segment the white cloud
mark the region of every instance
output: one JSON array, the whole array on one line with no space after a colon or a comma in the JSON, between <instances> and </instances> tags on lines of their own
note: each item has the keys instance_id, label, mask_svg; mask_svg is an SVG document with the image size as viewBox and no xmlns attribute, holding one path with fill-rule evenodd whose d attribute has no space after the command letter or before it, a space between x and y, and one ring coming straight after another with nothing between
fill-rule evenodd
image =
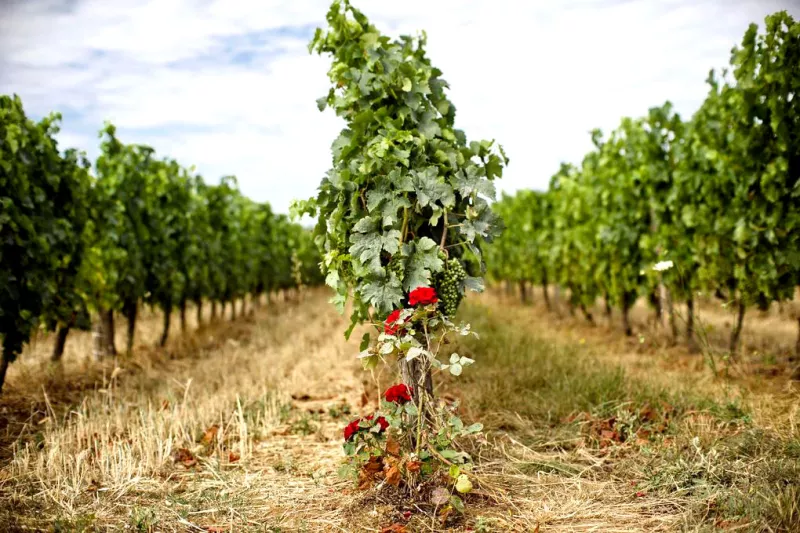
<instances>
[{"instance_id":1,"label":"white cloud","mask_svg":"<svg viewBox=\"0 0 800 533\"><path fill-rule=\"evenodd\" d=\"M237 174L242 190L256 200L269 200L278 211L286 211L291 198L311 196L330 163L329 146L342 124L331 113L318 113L314 100L327 92L327 59L309 55L305 49L308 30L324 23L328 0L194 0L76 0L69 2L30 0L0 9L0 92L19 92L31 114L40 116L52 110L65 111L61 145L74 145L96 155L96 134L105 119L115 122L124 141L146 143L187 165L194 164L209 181L225 174ZM500 188L511 191L523 187L544 188L561 160L578 161L590 146L588 131L594 127L611 130L623 115L638 115L668 99L688 117L704 98L707 70L726 65L731 47L738 43L749 22L763 23L764 15L791 6L769 0L624 2L566 0L562 2L411 0L405 2L373 1L356 2L382 31L395 35L427 30L430 56L451 84L451 97L458 109L457 124L472 138L495 138L504 145L512 160ZM233 61L237 54L248 54L249 61Z\"/></svg>"}]
</instances>

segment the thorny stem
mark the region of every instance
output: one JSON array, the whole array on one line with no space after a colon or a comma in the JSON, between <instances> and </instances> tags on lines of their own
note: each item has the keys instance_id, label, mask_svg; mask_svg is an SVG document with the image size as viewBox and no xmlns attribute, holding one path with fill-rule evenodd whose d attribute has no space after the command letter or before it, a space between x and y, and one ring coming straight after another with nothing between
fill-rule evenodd
<instances>
[{"instance_id":1,"label":"thorny stem","mask_svg":"<svg viewBox=\"0 0 800 533\"><path fill-rule=\"evenodd\" d=\"M416 441L416 455L419 456L421 445L422 422L423 416L424 400L426 395L424 391L420 391L420 402L418 410L417 430Z\"/></svg>"},{"instance_id":2,"label":"thorny stem","mask_svg":"<svg viewBox=\"0 0 800 533\"><path fill-rule=\"evenodd\" d=\"M419 402L418 412L416 444L416 454L419 456L421 444L422 422L424 414L424 406L425 392L420 388L419 392L420 404ZM427 327L427 322L423 321L423 328L428 351L430 354L430 338Z\"/></svg>"}]
</instances>

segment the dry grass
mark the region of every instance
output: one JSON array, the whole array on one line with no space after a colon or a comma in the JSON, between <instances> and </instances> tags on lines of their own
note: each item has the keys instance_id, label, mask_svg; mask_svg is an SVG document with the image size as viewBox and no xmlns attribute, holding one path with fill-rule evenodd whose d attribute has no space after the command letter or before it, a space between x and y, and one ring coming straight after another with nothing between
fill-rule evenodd
<instances>
[{"instance_id":1,"label":"dry grass","mask_svg":"<svg viewBox=\"0 0 800 533\"><path fill-rule=\"evenodd\" d=\"M640 343L602 326L592 328L581 319L555 317L540 306L521 306L496 292L485 295L467 309L466 317L477 330L484 330L479 362L490 369L488 378L466 383L467 392L479 405L479 410L505 415L510 411L520 414L517 420L496 420L495 425L520 435L536 449L583 450L588 446L595 453L597 447L564 419L566 413L587 412L589 428L598 421L616 420L636 429L642 420L626 420L634 412L666 402L672 411L671 422L645 441L634 440L606 447L605 479L628 480L660 509L668 530L709 531L721 528L748 531L800 531L800 390L782 375L765 377L741 372L735 380L710 371L700 356L678 346L667 350L656 342ZM653 427L643 427L650 434ZM514 394L502 393L509 388Z\"/></svg>"},{"instance_id":2,"label":"dry grass","mask_svg":"<svg viewBox=\"0 0 800 533\"><path fill-rule=\"evenodd\" d=\"M704 330L703 338L698 340L702 350L691 350L682 337L674 344L665 330L654 321L654 312L643 300L639 300L629 313L634 332L632 337L624 337L618 311L614 310L610 321L606 316L601 301L591 310L597 327L591 327L579 312L574 317L569 315L563 302L552 311L546 310L540 288L536 288L534 303L523 306L516 295L510 296L500 289L492 290L476 299L490 306L518 307L528 309L522 320L530 323L539 334L549 339L601 347L600 351L617 358L619 362L630 368L643 367L645 374L649 374L654 362L669 375L667 381L688 373L695 382L714 380L722 375L751 389L771 392L792 390L793 373L797 364L793 357L798 333L797 317L800 312L800 298L780 306L774 305L767 311L749 309L746 315L741 340L741 353L737 360L731 359L726 352L733 320L733 311L718 300L705 299L697 303L695 330ZM686 310L678 305L676 311L680 335L684 335ZM551 288L550 294L551 302L555 301Z\"/></svg>"},{"instance_id":3,"label":"dry grass","mask_svg":"<svg viewBox=\"0 0 800 533\"><path fill-rule=\"evenodd\" d=\"M398 501L389 491L357 493L335 475L342 458L340 429L349 418L375 408L375 393L391 378L384 373L372 384L356 362L358 332L348 344L341 335L346 323L326 302L326 291L310 291L300 302L278 302L236 322L220 320L184 336L175 334L165 350L152 348L161 330L157 312L142 317L135 353L100 366L92 360L89 334L71 334L63 366L56 372L47 365L51 339L40 338L9 371L8 389L0 399L0 431L6 451L0 467L0 522L2 530L265 531L375 531L400 520L400 510L412 511L408 531L656 531L699 530L715 521L721 511L703 512L717 496L727 515L736 516L737 492L756 485L728 483L728 474L785 478L794 466L782 445L797 437L798 400L790 395L747 396L748 415L725 407L746 394L723 385L700 364L664 366L665 372L647 372L644 361L652 355L606 331L554 319L489 294L467 308L466 316L482 334L480 342L458 348L474 354L479 364L455 386L446 380L439 392L463 398L466 417L487 422L489 441L476 451L485 496L470 495L466 516L442 526L423 502ZM595 419L624 415L629 405L655 404L667 398L679 412L664 435L648 444L629 442L602 446L587 432L588 422L569 422L565 416L585 411ZM756 429L769 437L770 447L738 443ZM792 523L792 494L781 488L788 510L781 515ZM707 490L687 490L688 480L703 479ZM756 524L780 524L779 518L763 515ZM766 454L785 462L766 468ZM620 363L631 369L633 379L615 367ZM754 427L739 420L748 416L757 422ZM725 459L710 460L712 448ZM693 445L699 436L701 454ZM620 345L625 355L613 355Z\"/></svg>"},{"instance_id":4,"label":"dry grass","mask_svg":"<svg viewBox=\"0 0 800 533\"><path fill-rule=\"evenodd\" d=\"M314 531L340 523L341 487L333 474L340 456L339 423L318 417L319 408L360 401L361 387L355 376L348 346L341 339L342 322L314 297L299 305L280 304L247 323L222 324L215 332L200 331L195 335L206 336L206 345L188 353L175 352L176 360L141 350L112 370L109 376L74 405L50 407L46 390L38 393L47 407L45 413L36 412L28 423L36 427L33 438L17 443L12 460L3 468L2 495L5 522L42 527L57 520L72 527L84 521L93 525L179 531L209 525L300 527L304 522ZM172 457L182 447L196 456L197 464L188 468ZM155 329L157 321L146 319L141 326L144 340ZM203 433L215 424L219 427L216 437L203 444ZM14 402L19 385L2 402Z\"/></svg>"}]
</instances>

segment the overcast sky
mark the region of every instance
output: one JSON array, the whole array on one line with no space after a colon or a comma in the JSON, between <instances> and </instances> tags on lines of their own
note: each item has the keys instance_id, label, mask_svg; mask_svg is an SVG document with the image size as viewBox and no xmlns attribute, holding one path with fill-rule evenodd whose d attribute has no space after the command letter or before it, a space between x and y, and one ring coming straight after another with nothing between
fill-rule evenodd
<instances>
[{"instance_id":1,"label":"overcast sky","mask_svg":"<svg viewBox=\"0 0 800 533\"><path fill-rule=\"evenodd\" d=\"M311 196L330 163L330 144L343 125L330 111L319 113L314 100L328 92L327 58L309 55L306 46L316 27L324 24L328 0L0 0L0 93L19 93L30 116L38 118L53 110L62 112L61 148L76 147L97 156L97 133L105 119L116 123L122 142L150 144L162 156L171 156L186 166L194 164L207 181L216 182L221 175L236 174L243 193L286 213L291 199ZM612 129L623 115L640 115L669 99L687 119L704 98L708 71L728 64L730 49L739 42L750 21L762 27L765 15L784 8L799 18L799 0L533 0L353 0L380 30L390 36L427 30L429 55L451 86L450 96L457 108L456 124L470 139L493 138L503 144L512 161L499 189L544 188L561 161L578 162L591 146L588 133L593 127Z\"/></svg>"}]
</instances>

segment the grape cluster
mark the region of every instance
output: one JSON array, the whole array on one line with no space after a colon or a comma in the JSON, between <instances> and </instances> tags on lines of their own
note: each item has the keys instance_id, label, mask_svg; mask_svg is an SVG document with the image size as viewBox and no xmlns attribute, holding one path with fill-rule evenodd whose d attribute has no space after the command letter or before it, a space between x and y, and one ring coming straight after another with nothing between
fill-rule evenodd
<instances>
[{"instance_id":1,"label":"grape cluster","mask_svg":"<svg viewBox=\"0 0 800 533\"><path fill-rule=\"evenodd\" d=\"M405 273L405 263L400 253L393 255L387 266L387 272L391 273L394 272L398 279L403 280Z\"/></svg>"},{"instance_id":2,"label":"grape cluster","mask_svg":"<svg viewBox=\"0 0 800 533\"><path fill-rule=\"evenodd\" d=\"M459 260L454 258L447 261L445 271L437 274L434 279L434 286L439 297L444 314L451 317L455 315L459 304L463 296L461 289L461 284L467 276L467 274Z\"/></svg>"}]
</instances>

